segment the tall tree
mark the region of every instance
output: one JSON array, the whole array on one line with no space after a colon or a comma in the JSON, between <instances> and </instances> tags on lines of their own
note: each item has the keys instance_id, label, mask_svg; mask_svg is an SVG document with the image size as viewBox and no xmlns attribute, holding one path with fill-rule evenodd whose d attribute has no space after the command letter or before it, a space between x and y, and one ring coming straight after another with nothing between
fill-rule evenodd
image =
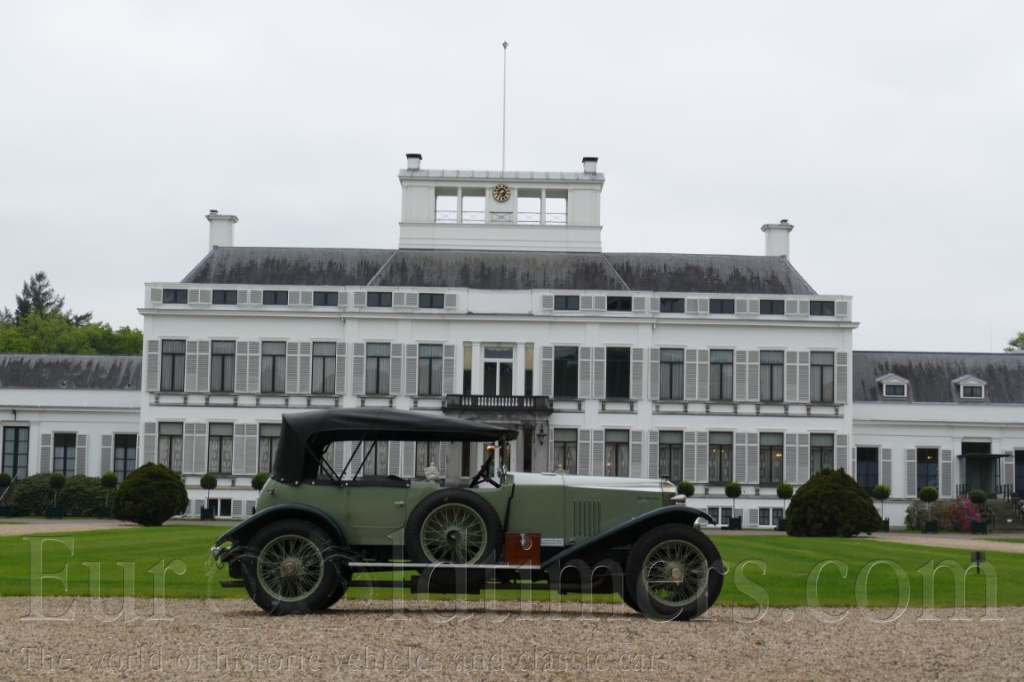
<instances>
[{"instance_id":1,"label":"tall tree","mask_svg":"<svg viewBox=\"0 0 1024 682\"><path fill-rule=\"evenodd\" d=\"M23 284L21 295L16 296L15 311L4 308L0 315L0 353L34 353L121 355L141 355L143 334L140 330L124 327L115 331L106 323L92 322L92 313L76 314L64 308L65 298L55 292L45 272L39 271Z\"/></svg>"},{"instance_id":2,"label":"tall tree","mask_svg":"<svg viewBox=\"0 0 1024 682\"><path fill-rule=\"evenodd\" d=\"M12 322L18 324L32 312L42 317L59 316L63 317L77 327L91 322L92 312L78 315L69 310L64 310L65 298L57 294L44 271L39 271L23 284L21 295L16 295L16 305L13 314L9 309L5 308L2 314L3 321Z\"/></svg>"},{"instance_id":3,"label":"tall tree","mask_svg":"<svg viewBox=\"0 0 1024 682\"><path fill-rule=\"evenodd\" d=\"M1024 351L1024 331L1020 332L1016 337L1008 341L1008 346L1003 349L1007 352Z\"/></svg>"}]
</instances>

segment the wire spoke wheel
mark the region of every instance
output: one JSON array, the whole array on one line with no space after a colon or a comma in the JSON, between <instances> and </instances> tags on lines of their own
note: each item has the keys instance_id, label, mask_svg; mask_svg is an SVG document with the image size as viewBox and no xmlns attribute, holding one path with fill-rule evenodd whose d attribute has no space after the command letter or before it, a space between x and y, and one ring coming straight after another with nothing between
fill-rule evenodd
<instances>
[{"instance_id":1,"label":"wire spoke wheel","mask_svg":"<svg viewBox=\"0 0 1024 682\"><path fill-rule=\"evenodd\" d=\"M264 611L276 615L311 613L329 607L344 595L348 581L347 573L337 554L337 546L321 528L304 520L287 519L269 523L257 531L249 543L250 550L244 558L242 566L246 588L252 598Z\"/></svg>"},{"instance_id":2,"label":"wire spoke wheel","mask_svg":"<svg viewBox=\"0 0 1024 682\"><path fill-rule=\"evenodd\" d=\"M704 534L690 526L679 524L666 524L649 530L634 545L627 559L625 591L630 598L626 603L645 616L654 620L689 620L700 615L713 605L721 591L724 571L719 551Z\"/></svg>"},{"instance_id":3,"label":"wire spoke wheel","mask_svg":"<svg viewBox=\"0 0 1024 682\"><path fill-rule=\"evenodd\" d=\"M477 511L463 504L452 503L437 507L424 519L420 532L420 544L429 562L461 564L475 563L482 558L488 546L488 530L485 521Z\"/></svg>"},{"instance_id":4,"label":"wire spoke wheel","mask_svg":"<svg viewBox=\"0 0 1024 682\"><path fill-rule=\"evenodd\" d=\"M690 543L682 540L672 540L656 545L644 559L643 577L648 593L652 598L670 607L682 607L692 602L703 594L706 587L709 568L704 554Z\"/></svg>"},{"instance_id":5,"label":"wire spoke wheel","mask_svg":"<svg viewBox=\"0 0 1024 682\"><path fill-rule=\"evenodd\" d=\"M324 577L324 556L320 549L307 538L295 535L284 535L271 540L262 550L257 561L257 576L261 585L273 598L283 601L298 601L308 597L317 589Z\"/></svg>"}]
</instances>

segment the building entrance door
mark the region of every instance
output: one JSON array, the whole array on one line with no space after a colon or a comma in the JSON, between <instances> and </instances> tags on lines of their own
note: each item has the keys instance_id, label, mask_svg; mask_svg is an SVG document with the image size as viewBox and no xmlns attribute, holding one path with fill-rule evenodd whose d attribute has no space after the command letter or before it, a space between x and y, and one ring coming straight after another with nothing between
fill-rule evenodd
<instances>
[{"instance_id":1,"label":"building entrance door","mask_svg":"<svg viewBox=\"0 0 1024 682\"><path fill-rule=\"evenodd\" d=\"M991 496L996 494L998 490L998 465L1001 460L991 455L991 443L974 443L964 442L962 446L962 455L965 461L965 482L968 491L976 489L984 490Z\"/></svg>"}]
</instances>

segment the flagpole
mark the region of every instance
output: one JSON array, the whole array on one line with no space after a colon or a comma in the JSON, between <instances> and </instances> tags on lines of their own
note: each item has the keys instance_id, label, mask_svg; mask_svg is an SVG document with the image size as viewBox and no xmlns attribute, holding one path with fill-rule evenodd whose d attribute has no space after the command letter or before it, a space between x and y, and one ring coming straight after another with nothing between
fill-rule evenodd
<instances>
[{"instance_id":1,"label":"flagpole","mask_svg":"<svg viewBox=\"0 0 1024 682\"><path fill-rule=\"evenodd\" d=\"M508 41L502 42L503 52L503 96L502 119L502 154L501 169L503 175L505 171L506 137L506 107L507 85L507 55Z\"/></svg>"}]
</instances>

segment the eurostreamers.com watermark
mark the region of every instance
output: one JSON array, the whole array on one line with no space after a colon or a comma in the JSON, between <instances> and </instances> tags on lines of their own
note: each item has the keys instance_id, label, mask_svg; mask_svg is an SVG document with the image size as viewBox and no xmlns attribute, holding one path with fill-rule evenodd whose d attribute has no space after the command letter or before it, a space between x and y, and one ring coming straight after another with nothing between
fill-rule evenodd
<instances>
[{"instance_id":1,"label":"eurostreamers.com watermark","mask_svg":"<svg viewBox=\"0 0 1024 682\"><path fill-rule=\"evenodd\" d=\"M608 672L637 673L670 671L672 662L670 653L639 650L620 652L596 651L589 648L578 652L542 650L537 646L520 648L500 644L484 652L475 647L472 653L426 651L416 646L394 647L363 647L350 651L308 649L303 647L291 652L236 646L198 644L180 649L162 645L137 647L123 652L68 653L48 646L21 647L16 660L27 671L53 671L61 673L106 672L133 673L155 672L189 674L220 673L352 673L374 671L402 673L478 673L501 672L591 673Z\"/></svg>"},{"instance_id":2,"label":"eurostreamers.com watermark","mask_svg":"<svg viewBox=\"0 0 1024 682\"><path fill-rule=\"evenodd\" d=\"M935 603L952 604L951 620L972 620L966 609L969 580L975 604L984 590L983 621L997 621L997 575L993 563L982 560L967 565L952 559L930 560L915 570L914 581L903 566L884 557L855 567L835 558L819 561L804 578L804 601L801 609L825 624L837 622L857 613L873 622L886 623L908 616L912 599L921 608L913 615L918 620L940 620ZM186 563L180 559L164 560L137 569L135 561L116 561L112 566L84 560L74 564L74 537L25 536L29 544L29 612L21 620L69 621L84 614L103 622L139 620L171 621L165 597L167 585L186 573ZM407 620L414 613L440 624L479 616L496 621L624 619L638 617L634 612L608 608L608 596L584 592L565 599L558 590L522 581L518 600L498 599L493 592L483 592L478 600L431 601L428 595L393 590L390 598L372 602L374 611L389 620ZM795 616L794 608L771 609L771 597L765 584L770 568L764 560L747 559L730 566L722 564L711 567L742 596L743 607L719 602L719 608L702 614L694 621L713 621L728 618L737 622L755 623L774 613L789 621ZM51 613L45 597L68 593L70 567L87 571L89 588L87 597L74 597L62 613ZM598 569L613 583L606 593L622 593L622 570L609 570L607 559L593 569L576 561L571 567L579 576ZM110 594L109 581L101 591L101 572L121 571L121 594ZM138 581L146 581L146 592L152 591L151 608L135 596ZM212 564L205 573L211 589L218 589ZM44 564L64 560L60 570L44 572ZM854 604L852 608L827 606L828 601ZM532 589L544 595L535 600ZM84 609L79 609L79 601L86 601ZM651 620L666 620L663 614Z\"/></svg>"}]
</instances>

